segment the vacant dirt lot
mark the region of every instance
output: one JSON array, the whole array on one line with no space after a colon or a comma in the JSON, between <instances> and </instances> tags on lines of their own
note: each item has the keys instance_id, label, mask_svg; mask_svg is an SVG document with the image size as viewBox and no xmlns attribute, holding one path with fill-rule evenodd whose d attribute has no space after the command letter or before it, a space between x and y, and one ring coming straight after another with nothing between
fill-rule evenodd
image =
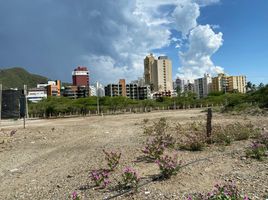
<instances>
[{"instance_id":1,"label":"vacant dirt lot","mask_svg":"<svg viewBox=\"0 0 268 200\"><path fill-rule=\"evenodd\" d=\"M88 177L90 170L106 166L102 149L111 150L118 150L122 152L122 160L117 173L125 166L133 166L143 178L142 184L149 180L151 176L159 173L156 163L137 162L137 158L142 155L141 149L145 140L142 127L144 118L155 121L162 117L166 117L169 123L179 122L184 123L195 120L202 121L206 118L205 113L200 110L158 112L142 114L132 114L100 117L102 116L91 117L47 120L28 120L26 129L22 129L22 121L2 121L0 133L0 199L32 199L70 199L70 194L75 190L85 199L105 199L119 193L113 189L119 176L114 176L114 183L106 189L96 189ZM267 159L261 162L244 157L244 151L251 141L240 141L226 147L212 146L200 152L178 151L179 159L185 164L194 161L199 161L182 168L177 175L166 181L154 181L144 185L134 195L124 194L115 199L181 199L189 193L210 191L214 184L229 179L235 180L243 194L248 193L252 199L265 199L268 194L268 163ZM231 116L215 114L212 123L241 122L247 123L251 121L260 128L268 127L268 119L263 117L251 117ZM10 136L11 130L18 130L15 134Z\"/></svg>"}]
</instances>

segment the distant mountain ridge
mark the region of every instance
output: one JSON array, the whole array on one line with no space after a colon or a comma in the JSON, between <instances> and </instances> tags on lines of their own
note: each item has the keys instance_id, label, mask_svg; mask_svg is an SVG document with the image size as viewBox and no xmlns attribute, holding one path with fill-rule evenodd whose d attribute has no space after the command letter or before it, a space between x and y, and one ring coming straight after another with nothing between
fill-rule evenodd
<instances>
[{"instance_id":1,"label":"distant mountain ridge","mask_svg":"<svg viewBox=\"0 0 268 200\"><path fill-rule=\"evenodd\" d=\"M34 88L39 83L46 83L48 80L48 78L43 76L38 75L29 73L29 72L22 68L18 67L13 67L15 68L0 69L0 84L2 84L4 89L14 88L23 89L24 84L25 86L26 84L28 88Z\"/></svg>"}]
</instances>

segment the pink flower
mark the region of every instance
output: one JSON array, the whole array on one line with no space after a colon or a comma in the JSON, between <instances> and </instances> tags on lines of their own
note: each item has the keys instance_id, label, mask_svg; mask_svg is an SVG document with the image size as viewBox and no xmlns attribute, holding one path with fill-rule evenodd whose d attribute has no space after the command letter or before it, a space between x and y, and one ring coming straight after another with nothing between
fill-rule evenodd
<instances>
[{"instance_id":1,"label":"pink flower","mask_svg":"<svg viewBox=\"0 0 268 200\"><path fill-rule=\"evenodd\" d=\"M72 194L72 199L75 200L76 200L77 197L78 199L78 195L76 191L75 190Z\"/></svg>"}]
</instances>

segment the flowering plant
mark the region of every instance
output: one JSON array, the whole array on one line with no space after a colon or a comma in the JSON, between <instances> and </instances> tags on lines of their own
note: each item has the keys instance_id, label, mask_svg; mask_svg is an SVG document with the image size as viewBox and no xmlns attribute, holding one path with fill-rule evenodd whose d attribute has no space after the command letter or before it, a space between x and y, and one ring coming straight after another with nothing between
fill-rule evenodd
<instances>
[{"instance_id":1,"label":"flowering plant","mask_svg":"<svg viewBox=\"0 0 268 200\"><path fill-rule=\"evenodd\" d=\"M93 180L96 186L101 186L105 188L110 182L109 177L109 171L107 170L93 170L90 175L92 182Z\"/></svg>"},{"instance_id":2,"label":"flowering plant","mask_svg":"<svg viewBox=\"0 0 268 200\"><path fill-rule=\"evenodd\" d=\"M122 176L122 185L124 188L128 187L135 188L137 191L139 180L140 182L140 179L137 173L134 169L130 167L126 167L123 171Z\"/></svg>"},{"instance_id":3,"label":"flowering plant","mask_svg":"<svg viewBox=\"0 0 268 200\"><path fill-rule=\"evenodd\" d=\"M80 200L80 197L76 191L74 191L71 196L72 198L72 200Z\"/></svg>"},{"instance_id":4,"label":"flowering plant","mask_svg":"<svg viewBox=\"0 0 268 200\"><path fill-rule=\"evenodd\" d=\"M176 155L173 157L166 155L161 157L155 162L158 164L161 174L163 177L164 178L169 178L173 175L177 173L181 166L181 162L179 162L177 161L177 157Z\"/></svg>"},{"instance_id":5,"label":"flowering plant","mask_svg":"<svg viewBox=\"0 0 268 200\"><path fill-rule=\"evenodd\" d=\"M110 151L112 152L106 152L104 149L103 151L105 155L105 159L107 162L108 168L109 166L110 171L112 171L118 166L120 158L121 158L121 154L119 151L118 153L116 152Z\"/></svg>"}]
</instances>

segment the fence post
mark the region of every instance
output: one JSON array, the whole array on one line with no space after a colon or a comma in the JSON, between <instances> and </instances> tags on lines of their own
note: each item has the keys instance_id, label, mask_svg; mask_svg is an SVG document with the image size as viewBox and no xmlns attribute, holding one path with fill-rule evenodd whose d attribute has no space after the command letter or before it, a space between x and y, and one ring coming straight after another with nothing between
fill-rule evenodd
<instances>
[{"instance_id":1,"label":"fence post","mask_svg":"<svg viewBox=\"0 0 268 200\"><path fill-rule=\"evenodd\" d=\"M1 124L1 120L2 114L1 116L2 110L2 84L0 84L0 122Z\"/></svg>"},{"instance_id":2,"label":"fence post","mask_svg":"<svg viewBox=\"0 0 268 200\"><path fill-rule=\"evenodd\" d=\"M211 139L212 127L212 108L208 108L207 117L207 140L210 144L211 143Z\"/></svg>"}]
</instances>

